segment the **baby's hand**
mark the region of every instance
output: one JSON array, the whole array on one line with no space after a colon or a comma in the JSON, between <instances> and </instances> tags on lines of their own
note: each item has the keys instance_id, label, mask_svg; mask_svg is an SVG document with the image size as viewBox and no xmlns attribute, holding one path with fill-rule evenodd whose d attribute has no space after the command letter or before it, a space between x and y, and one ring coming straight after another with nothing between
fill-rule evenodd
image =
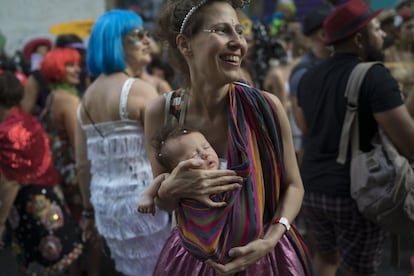
<instances>
[{"instance_id":1,"label":"baby's hand","mask_svg":"<svg viewBox=\"0 0 414 276\"><path fill-rule=\"evenodd\" d=\"M152 215L155 215L155 206L153 198L143 195L141 198L137 208L137 211L141 213L152 213Z\"/></svg>"}]
</instances>

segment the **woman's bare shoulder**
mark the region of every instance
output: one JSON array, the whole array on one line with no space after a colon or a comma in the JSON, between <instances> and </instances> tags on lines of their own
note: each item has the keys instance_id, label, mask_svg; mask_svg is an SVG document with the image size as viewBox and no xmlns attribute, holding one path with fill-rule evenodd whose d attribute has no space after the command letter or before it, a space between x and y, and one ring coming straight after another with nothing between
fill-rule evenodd
<instances>
[{"instance_id":1,"label":"woman's bare shoulder","mask_svg":"<svg viewBox=\"0 0 414 276\"><path fill-rule=\"evenodd\" d=\"M80 100L79 94L73 91L70 91L62 89L58 89L58 90L52 92L54 93L50 95L54 97L53 98L52 104L60 105L64 106L67 104L77 104L81 101Z\"/></svg>"},{"instance_id":2,"label":"woman's bare shoulder","mask_svg":"<svg viewBox=\"0 0 414 276\"><path fill-rule=\"evenodd\" d=\"M151 118L159 117L163 117L164 116L165 108L165 98L163 95L159 95L147 105L145 114Z\"/></svg>"}]
</instances>

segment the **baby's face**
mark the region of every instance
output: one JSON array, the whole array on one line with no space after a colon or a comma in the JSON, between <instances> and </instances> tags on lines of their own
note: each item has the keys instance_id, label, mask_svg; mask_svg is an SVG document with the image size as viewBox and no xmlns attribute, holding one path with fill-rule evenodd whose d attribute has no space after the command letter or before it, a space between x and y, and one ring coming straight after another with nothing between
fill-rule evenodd
<instances>
[{"instance_id":1,"label":"baby's face","mask_svg":"<svg viewBox=\"0 0 414 276\"><path fill-rule=\"evenodd\" d=\"M193 158L203 160L203 165L199 168L204 169L218 169L219 165L219 159L215 151L211 146L207 140L205 139L204 135L198 132L191 132L191 133L182 135L178 137L168 140L165 145L166 152L168 152L168 155L173 158L169 158L175 161L174 164L175 167L179 162Z\"/></svg>"}]
</instances>

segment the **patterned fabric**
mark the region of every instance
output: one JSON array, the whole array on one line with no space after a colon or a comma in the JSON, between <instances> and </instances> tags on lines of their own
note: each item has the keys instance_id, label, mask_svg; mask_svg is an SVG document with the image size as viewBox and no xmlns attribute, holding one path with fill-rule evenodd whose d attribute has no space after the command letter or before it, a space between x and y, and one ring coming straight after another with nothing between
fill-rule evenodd
<instances>
[{"instance_id":1,"label":"patterned fabric","mask_svg":"<svg viewBox=\"0 0 414 276\"><path fill-rule=\"evenodd\" d=\"M60 182L60 177L53 164L50 152L49 144L49 140L43 128L36 118L24 111L19 107L15 107L9 113L6 119L0 123L0 173L4 175L9 179L15 180L21 184L42 185L53 185Z\"/></svg>"},{"instance_id":2,"label":"patterned fabric","mask_svg":"<svg viewBox=\"0 0 414 276\"><path fill-rule=\"evenodd\" d=\"M218 196L217 200L221 200L227 203L225 207L212 209L195 201L183 200L177 212L177 223L180 227L183 244L189 251L202 260L211 259L225 263L231 259L226 255L230 248L237 246L243 246L251 241L263 237L264 225L269 222L275 212L277 202L279 198L280 182L283 154L279 126L275 112L265 97L256 91L247 90L244 86L232 86L230 90L229 127L227 160L229 169L234 170L245 179L242 190L231 191ZM269 173L263 174L263 164L269 167L264 170Z\"/></svg>"},{"instance_id":3,"label":"patterned fabric","mask_svg":"<svg viewBox=\"0 0 414 276\"><path fill-rule=\"evenodd\" d=\"M8 221L11 227L13 235L13 248L15 252L17 261L22 267L27 275L53 275L67 268L79 257L82 252L83 246L80 241L80 230L66 211L56 186L54 187L37 185L35 186L29 185L22 187L19 191L9 215Z\"/></svg>"},{"instance_id":4,"label":"patterned fabric","mask_svg":"<svg viewBox=\"0 0 414 276\"><path fill-rule=\"evenodd\" d=\"M78 221L81 219L81 213L83 209L81 194L77 176L76 165L74 153L74 149L70 143L66 130L62 128L58 128L53 124L51 112L51 107L53 103L54 94L51 94L47 104L41 115L40 119L48 135L49 135L52 158L56 168L60 174L62 179L61 185L64 195L65 201L73 218Z\"/></svg>"},{"instance_id":5,"label":"patterned fabric","mask_svg":"<svg viewBox=\"0 0 414 276\"><path fill-rule=\"evenodd\" d=\"M317 251L326 254L331 254L339 250L342 254L340 262L342 266L346 267L352 271L364 274L371 274L377 271L382 259L386 233L377 225L363 217L359 211L355 201L351 198L337 197L316 193L310 192L305 194L303 205L304 217L308 228L312 233ZM313 222L318 221L318 223Z\"/></svg>"},{"instance_id":6,"label":"patterned fabric","mask_svg":"<svg viewBox=\"0 0 414 276\"><path fill-rule=\"evenodd\" d=\"M298 276L311 275L305 271L303 265L297 254L297 249L294 244L290 240L290 235L286 234L281 237L273 251L249 266L245 270L232 275L235 276ZM175 228L167 241L158 259L157 265L153 275L156 276L160 275L199 276L218 276L219 274L209 266L195 257L183 247L177 228Z\"/></svg>"},{"instance_id":7,"label":"patterned fabric","mask_svg":"<svg viewBox=\"0 0 414 276\"><path fill-rule=\"evenodd\" d=\"M82 245L80 241L80 232L64 208L62 197L58 194L57 189L60 177L53 165L47 135L39 122L31 115L23 111L19 106L10 111L9 115L0 125L0 173L4 175L11 180L15 180L22 184L9 215L8 221L11 226L14 250L19 264L27 275L53 275L69 267L72 262L82 253Z\"/></svg>"},{"instance_id":8,"label":"patterned fabric","mask_svg":"<svg viewBox=\"0 0 414 276\"><path fill-rule=\"evenodd\" d=\"M183 247L195 257L202 261L210 258L225 264L232 260L226 253L233 247L242 246L252 241L263 237L276 210L280 195L280 190L283 168L283 147L280 128L275 105L264 93L243 84L237 84L230 87L230 105L228 110L229 126L228 141L229 145L227 154L228 168L234 170L245 179L241 190L227 192L216 196L216 200L223 200L228 204L224 207L211 209L198 202L184 199L176 211L178 229ZM302 273L293 275L311 275L310 262L305 245L294 227L285 236L294 249L294 253L303 267ZM161 255L159 259L159 264L163 263ZM272 275L279 275L275 270ZM166 247L170 246L167 241Z\"/></svg>"}]
</instances>

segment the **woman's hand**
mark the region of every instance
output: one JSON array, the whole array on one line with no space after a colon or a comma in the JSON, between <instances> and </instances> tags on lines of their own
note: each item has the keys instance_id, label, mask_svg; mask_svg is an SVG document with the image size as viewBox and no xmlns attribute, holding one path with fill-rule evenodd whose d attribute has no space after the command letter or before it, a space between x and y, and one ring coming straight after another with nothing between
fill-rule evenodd
<instances>
[{"instance_id":1,"label":"woman's hand","mask_svg":"<svg viewBox=\"0 0 414 276\"><path fill-rule=\"evenodd\" d=\"M194 199L211 207L221 207L225 205L225 202L215 202L209 196L241 188L241 184L244 179L231 170L205 170L197 169L202 165L202 161L197 159L191 159L180 162L177 166L171 173L162 183L158 192L158 195L161 200L166 200L170 198L176 199L187 198Z\"/></svg>"},{"instance_id":2,"label":"woman's hand","mask_svg":"<svg viewBox=\"0 0 414 276\"><path fill-rule=\"evenodd\" d=\"M261 239L253 241L246 245L241 247L236 247L229 250L229 256L233 258L231 262L224 265L208 259L205 263L217 271L221 275L231 275L236 273L242 271L246 270L249 266L253 264L270 252L274 248L275 244L267 240Z\"/></svg>"},{"instance_id":3,"label":"woman's hand","mask_svg":"<svg viewBox=\"0 0 414 276\"><path fill-rule=\"evenodd\" d=\"M88 218L82 217L80 222L80 226L82 231L82 240L83 242L92 241L96 241L100 239L100 236L95 226L95 222L93 218Z\"/></svg>"}]
</instances>

